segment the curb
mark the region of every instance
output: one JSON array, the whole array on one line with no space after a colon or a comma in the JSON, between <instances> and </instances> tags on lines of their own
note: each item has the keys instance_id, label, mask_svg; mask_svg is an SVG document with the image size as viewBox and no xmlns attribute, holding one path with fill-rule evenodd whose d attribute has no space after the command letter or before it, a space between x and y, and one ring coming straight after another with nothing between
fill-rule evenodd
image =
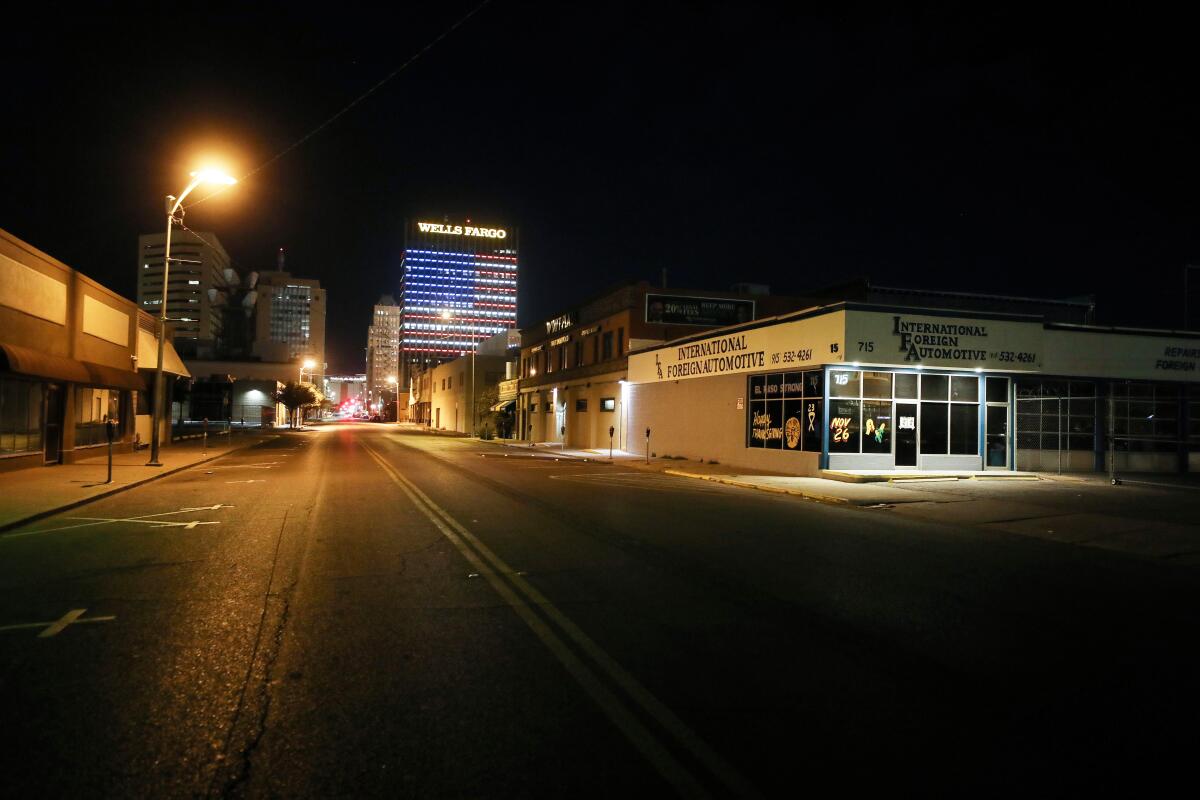
<instances>
[{"instance_id":1,"label":"curb","mask_svg":"<svg viewBox=\"0 0 1200 800\"><path fill-rule=\"evenodd\" d=\"M798 496L818 502L835 505L851 505L850 501L845 498L801 490L770 486L744 481L740 481L722 476L697 474L671 469L665 469L662 474L709 481L743 488L747 488L779 494Z\"/></svg>"},{"instance_id":2,"label":"curb","mask_svg":"<svg viewBox=\"0 0 1200 800\"><path fill-rule=\"evenodd\" d=\"M61 512L79 507L172 475L195 466L207 463L263 443L257 442L187 464L172 468L151 476L98 493L94 495L41 511L17 520L0 524L0 533L14 529Z\"/></svg>"}]
</instances>

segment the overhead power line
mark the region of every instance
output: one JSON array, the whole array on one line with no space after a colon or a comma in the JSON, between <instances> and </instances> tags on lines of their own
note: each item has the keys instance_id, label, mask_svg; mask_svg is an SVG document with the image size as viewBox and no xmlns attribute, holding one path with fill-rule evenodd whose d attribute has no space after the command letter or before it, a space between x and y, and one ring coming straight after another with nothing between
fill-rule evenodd
<instances>
[{"instance_id":1,"label":"overhead power line","mask_svg":"<svg viewBox=\"0 0 1200 800\"><path fill-rule=\"evenodd\" d=\"M398 67L296 141L289 145L269 159L255 167L239 179L243 182L276 162L317 135L381 88L453 33L492 1L483 0L481 2L417 51ZM189 208L227 191L229 187L222 187L189 204L184 208Z\"/></svg>"}]
</instances>

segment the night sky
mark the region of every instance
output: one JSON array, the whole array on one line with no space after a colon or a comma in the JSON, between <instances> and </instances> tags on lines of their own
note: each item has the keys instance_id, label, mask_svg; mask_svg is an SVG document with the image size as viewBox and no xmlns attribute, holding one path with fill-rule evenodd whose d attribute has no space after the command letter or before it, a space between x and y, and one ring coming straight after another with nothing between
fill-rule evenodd
<instances>
[{"instance_id":1,"label":"night sky","mask_svg":"<svg viewBox=\"0 0 1200 800\"><path fill-rule=\"evenodd\" d=\"M1100 322L1180 326L1183 264L1200 262L1200 131L1191 21L1090 10L1086 16L1015 8L869 12L781 15L777 7L745 4L535 3L495 0L351 111L226 194L190 208L188 227L215 232L242 269L270 268L281 245L293 274L320 279L329 296L328 359L333 371L361 371L371 304L397 286L405 216L466 218L521 229L520 323L527 326L625 278L656 279L665 266L672 286L718 289L739 281L768 283L776 293L796 293L866 275L878 284L1044 296L1099 295ZM446 2L388 9L340 4L317 16L294 4L261 4L254 12L222 13L207 6L158 4L138 13L91 9L8 23L0 55L6 90L0 136L0 226L114 289L135 296L136 236L163 227L162 195L178 192L207 152L243 177L296 142L444 32L475 5Z\"/></svg>"}]
</instances>

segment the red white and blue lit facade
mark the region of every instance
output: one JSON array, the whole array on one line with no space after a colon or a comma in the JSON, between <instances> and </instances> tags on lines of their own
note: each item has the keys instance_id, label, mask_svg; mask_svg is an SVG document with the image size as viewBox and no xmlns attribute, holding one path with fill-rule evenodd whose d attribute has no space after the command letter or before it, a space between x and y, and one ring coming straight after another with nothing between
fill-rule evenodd
<instances>
[{"instance_id":1,"label":"red white and blue lit facade","mask_svg":"<svg viewBox=\"0 0 1200 800\"><path fill-rule=\"evenodd\" d=\"M480 342L516 326L518 271L518 251L516 231L500 227L476 227L469 220L462 224L413 221L407 225L401 284L401 348L403 367L406 377L414 366L451 359L474 351Z\"/></svg>"}]
</instances>

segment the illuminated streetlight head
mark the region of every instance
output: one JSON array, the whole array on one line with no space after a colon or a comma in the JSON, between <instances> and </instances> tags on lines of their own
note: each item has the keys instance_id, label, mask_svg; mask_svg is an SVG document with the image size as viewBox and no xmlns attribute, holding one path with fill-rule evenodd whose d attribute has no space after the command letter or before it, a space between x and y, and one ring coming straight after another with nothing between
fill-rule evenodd
<instances>
[{"instance_id":1,"label":"illuminated streetlight head","mask_svg":"<svg viewBox=\"0 0 1200 800\"><path fill-rule=\"evenodd\" d=\"M228 185L233 185L237 183L237 179L220 170L212 169L202 169L202 170L191 172L190 175L201 182Z\"/></svg>"},{"instance_id":2,"label":"illuminated streetlight head","mask_svg":"<svg viewBox=\"0 0 1200 800\"><path fill-rule=\"evenodd\" d=\"M306 359L303 363L304 369L312 369L316 366L316 362L312 359Z\"/></svg>"},{"instance_id":3,"label":"illuminated streetlight head","mask_svg":"<svg viewBox=\"0 0 1200 800\"><path fill-rule=\"evenodd\" d=\"M449 310L443 310L440 315L441 319L446 320L450 319L451 315Z\"/></svg>"},{"instance_id":4,"label":"illuminated streetlight head","mask_svg":"<svg viewBox=\"0 0 1200 800\"><path fill-rule=\"evenodd\" d=\"M386 381L390 384L396 384L397 380L396 376L389 376Z\"/></svg>"}]
</instances>

